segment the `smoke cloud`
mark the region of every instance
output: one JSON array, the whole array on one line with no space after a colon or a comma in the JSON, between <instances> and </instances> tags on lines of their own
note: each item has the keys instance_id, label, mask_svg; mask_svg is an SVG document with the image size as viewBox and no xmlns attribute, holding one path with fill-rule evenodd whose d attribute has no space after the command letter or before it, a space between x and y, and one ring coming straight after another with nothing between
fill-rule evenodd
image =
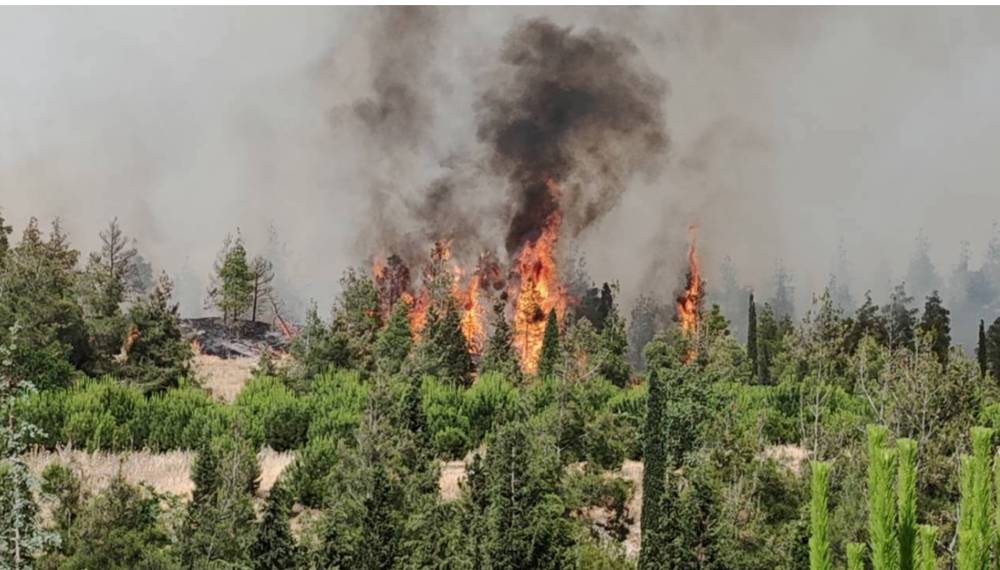
<instances>
[{"instance_id":1,"label":"smoke cloud","mask_svg":"<svg viewBox=\"0 0 1000 570\"><path fill-rule=\"evenodd\" d=\"M94 250L98 229L115 215L154 265L186 280L183 311L196 315L215 253L226 233L241 229L251 250L265 252L272 223L288 256L283 272L298 296L329 306L342 270L380 251L423 257L430 240L449 237L472 255L485 248L517 249L553 205L540 180L558 178L566 246L585 255L593 279L621 281L623 301L650 290L668 300L683 277L688 225L699 225L699 248L710 293L724 282L718 267L730 255L736 281L764 301L773 294L776 266L789 268L799 310L836 275L857 303L868 288L883 303L891 282L935 272L952 308L972 297L960 276L982 267L1000 205L1000 164L993 156L1000 130L999 78L987 71L1000 64L1000 11L990 8L309 8L8 8L0 22L0 65L8 73L0 93L0 206L19 232L32 214L46 220L59 216L79 249ZM909 271L921 228L929 245L920 272ZM979 303L964 313L991 320Z\"/></svg>"}]
</instances>

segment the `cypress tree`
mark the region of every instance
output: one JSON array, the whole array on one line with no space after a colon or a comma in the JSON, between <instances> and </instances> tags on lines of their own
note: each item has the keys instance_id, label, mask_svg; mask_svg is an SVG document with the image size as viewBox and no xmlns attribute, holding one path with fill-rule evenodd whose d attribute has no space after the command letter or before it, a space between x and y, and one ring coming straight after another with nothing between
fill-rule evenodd
<instances>
[{"instance_id":1,"label":"cypress tree","mask_svg":"<svg viewBox=\"0 0 1000 570\"><path fill-rule=\"evenodd\" d=\"M643 434L643 455L644 459L643 490L641 521L642 544L639 557L639 570L662 568L660 557L661 545L656 541L651 539L660 524L660 509L665 495L667 463L667 452L666 439L663 435L664 409L667 398L666 381L663 377L662 362L653 362L647 357L649 368L647 406Z\"/></svg>"},{"instance_id":2,"label":"cypress tree","mask_svg":"<svg viewBox=\"0 0 1000 570\"><path fill-rule=\"evenodd\" d=\"M873 425L868 427L868 464L869 538L873 568L881 570L895 570L898 566L899 545L897 541L896 522L896 503L894 499L894 478L896 455L894 450L887 449L886 444L888 433L886 427Z\"/></svg>"},{"instance_id":3,"label":"cypress tree","mask_svg":"<svg viewBox=\"0 0 1000 570\"><path fill-rule=\"evenodd\" d=\"M847 566L848 570L865 570L864 559L865 545L861 543L849 543L846 548L847 560Z\"/></svg>"},{"instance_id":4,"label":"cypress tree","mask_svg":"<svg viewBox=\"0 0 1000 570\"><path fill-rule=\"evenodd\" d=\"M981 319L979 323L977 354L977 359L979 366L981 377L985 377L986 375L988 365L987 354L986 337L984 321Z\"/></svg>"},{"instance_id":5,"label":"cypress tree","mask_svg":"<svg viewBox=\"0 0 1000 570\"><path fill-rule=\"evenodd\" d=\"M191 477L194 487L192 494L192 504L198 505L203 504L215 494L219 486L219 466L218 459L208 437L206 437L195 458L191 470Z\"/></svg>"},{"instance_id":6,"label":"cypress tree","mask_svg":"<svg viewBox=\"0 0 1000 570\"><path fill-rule=\"evenodd\" d=\"M520 380L521 372L518 356L513 343L513 332L505 316L506 302L503 298L494 304L494 329L489 339L480 363L480 373L497 372L502 374L509 380L516 381Z\"/></svg>"},{"instance_id":7,"label":"cypress tree","mask_svg":"<svg viewBox=\"0 0 1000 570\"><path fill-rule=\"evenodd\" d=\"M374 353L376 364L380 372L389 375L398 373L411 350L413 341L409 317L409 306L406 302L400 301L394 306L387 325L379 334L374 349Z\"/></svg>"},{"instance_id":8,"label":"cypress tree","mask_svg":"<svg viewBox=\"0 0 1000 570\"><path fill-rule=\"evenodd\" d=\"M756 308L752 290L749 295L748 309L747 348L747 352L751 367L751 373L753 377L757 377L758 369L757 323Z\"/></svg>"},{"instance_id":9,"label":"cypress tree","mask_svg":"<svg viewBox=\"0 0 1000 570\"><path fill-rule=\"evenodd\" d=\"M254 570L281 570L297 568L299 564L299 552L291 532L289 517L291 498L282 481L279 480L272 488L267 500L263 517L258 527L256 539L250 549L251 558Z\"/></svg>"},{"instance_id":10,"label":"cypress tree","mask_svg":"<svg viewBox=\"0 0 1000 570\"><path fill-rule=\"evenodd\" d=\"M544 333L537 371L539 376L544 378L553 375L556 371L561 356L561 352L558 323L555 310L549 312Z\"/></svg>"},{"instance_id":11,"label":"cypress tree","mask_svg":"<svg viewBox=\"0 0 1000 570\"><path fill-rule=\"evenodd\" d=\"M904 570L914 570L914 549L917 530L916 517L917 512L916 501L916 474L917 452L916 442L911 439L897 439L898 465L897 483L899 554L899 569Z\"/></svg>"},{"instance_id":12,"label":"cypress tree","mask_svg":"<svg viewBox=\"0 0 1000 570\"><path fill-rule=\"evenodd\" d=\"M811 487L810 524L811 532L809 541L810 553L810 570L832 570L832 555L828 527L828 493L830 464L823 462L812 461L811 466Z\"/></svg>"},{"instance_id":13,"label":"cypress tree","mask_svg":"<svg viewBox=\"0 0 1000 570\"><path fill-rule=\"evenodd\" d=\"M937 563L935 551L935 546L937 535L937 527L929 525L920 525L918 533L919 541L919 549L917 553L916 568L919 570L936 570Z\"/></svg>"},{"instance_id":14,"label":"cypress tree","mask_svg":"<svg viewBox=\"0 0 1000 570\"><path fill-rule=\"evenodd\" d=\"M985 358L987 365L987 369L993 376L995 381L1000 381L1000 318L997 318L987 329L985 335Z\"/></svg>"}]
</instances>

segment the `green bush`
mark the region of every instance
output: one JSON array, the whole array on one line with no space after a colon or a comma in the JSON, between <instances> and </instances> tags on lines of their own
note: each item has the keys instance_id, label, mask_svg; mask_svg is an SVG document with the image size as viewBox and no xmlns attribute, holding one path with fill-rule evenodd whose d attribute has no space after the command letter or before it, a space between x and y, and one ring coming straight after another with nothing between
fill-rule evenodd
<instances>
[{"instance_id":1,"label":"green bush","mask_svg":"<svg viewBox=\"0 0 1000 570\"><path fill-rule=\"evenodd\" d=\"M464 393L464 412L469 421L471 439L470 443L473 447L478 445L488 432L492 431L497 422L513 411L514 406L518 399L519 393L516 387L502 375L497 373L488 373L479 377L477 381Z\"/></svg>"},{"instance_id":2,"label":"green bush","mask_svg":"<svg viewBox=\"0 0 1000 570\"><path fill-rule=\"evenodd\" d=\"M422 385L422 404L435 450L440 454L448 458L462 457L469 447L470 422L463 410L463 388L443 384L433 377L426 377Z\"/></svg>"},{"instance_id":3,"label":"green bush","mask_svg":"<svg viewBox=\"0 0 1000 570\"><path fill-rule=\"evenodd\" d=\"M362 383L358 372L337 371L321 374L313 380L310 391L305 398L308 412L311 418L308 428L308 440L327 437L338 439L349 437L353 434L365 409L368 395L368 387Z\"/></svg>"},{"instance_id":4,"label":"green bush","mask_svg":"<svg viewBox=\"0 0 1000 570\"><path fill-rule=\"evenodd\" d=\"M288 467L287 476L289 488L298 502L308 507L317 508L322 507L327 488L326 479L336 462L338 455L338 441L331 437L312 438L301 448L296 452L294 462Z\"/></svg>"},{"instance_id":5,"label":"green bush","mask_svg":"<svg viewBox=\"0 0 1000 570\"><path fill-rule=\"evenodd\" d=\"M63 442L63 428L66 418L66 403L70 392L65 389L34 391L17 402L17 413L27 423L35 426L39 430L30 443L43 446L50 449Z\"/></svg>"},{"instance_id":6,"label":"green bush","mask_svg":"<svg viewBox=\"0 0 1000 570\"><path fill-rule=\"evenodd\" d=\"M642 455L642 434L646 410L647 384L643 384L619 390L616 394L611 397L605 405L605 409L614 414L623 433L627 435L623 438L626 444L626 457L638 460Z\"/></svg>"},{"instance_id":7,"label":"green bush","mask_svg":"<svg viewBox=\"0 0 1000 570\"><path fill-rule=\"evenodd\" d=\"M150 397L146 405L147 446L157 452L178 449L196 449L205 437L210 439L228 430L230 422L230 408L213 400L207 392L196 387L183 384L179 387Z\"/></svg>"},{"instance_id":8,"label":"green bush","mask_svg":"<svg viewBox=\"0 0 1000 570\"><path fill-rule=\"evenodd\" d=\"M278 379L271 377L254 377L241 391L234 402L235 414L241 434L258 447L265 444L278 451L293 449L304 443L308 429L310 416L307 403L299 398Z\"/></svg>"},{"instance_id":9,"label":"green bush","mask_svg":"<svg viewBox=\"0 0 1000 570\"><path fill-rule=\"evenodd\" d=\"M89 450L106 450L117 451L140 448L145 445L146 430L144 424L146 400L137 389L122 385L110 377L104 377L98 380L85 380L69 390L65 405L65 418L61 438L63 442L85 447Z\"/></svg>"}]
</instances>

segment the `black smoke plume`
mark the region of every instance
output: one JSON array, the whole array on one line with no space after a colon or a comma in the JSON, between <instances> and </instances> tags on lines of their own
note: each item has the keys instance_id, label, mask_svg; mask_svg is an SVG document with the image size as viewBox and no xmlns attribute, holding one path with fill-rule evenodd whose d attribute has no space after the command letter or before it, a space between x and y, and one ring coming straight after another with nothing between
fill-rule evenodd
<instances>
[{"instance_id":1,"label":"black smoke plume","mask_svg":"<svg viewBox=\"0 0 1000 570\"><path fill-rule=\"evenodd\" d=\"M618 203L631 174L638 169L649 170L665 159L668 141L662 104L666 93L666 82L641 67L636 47L629 39L593 29L578 33L545 20L531 20L518 25L508 33L501 54L501 82L483 95L478 111L478 137L492 149L491 168L508 179L512 212L505 240L506 251L513 256L527 243L537 239L547 221L557 209L562 211L564 227L575 236ZM558 183L559 191L553 191L548 180Z\"/></svg>"}]
</instances>

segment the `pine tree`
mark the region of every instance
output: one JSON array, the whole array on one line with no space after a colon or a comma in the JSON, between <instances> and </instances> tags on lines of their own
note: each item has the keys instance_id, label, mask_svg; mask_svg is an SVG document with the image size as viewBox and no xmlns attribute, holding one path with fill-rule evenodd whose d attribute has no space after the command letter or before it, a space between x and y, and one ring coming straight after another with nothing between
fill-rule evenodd
<instances>
[{"instance_id":1,"label":"pine tree","mask_svg":"<svg viewBox=\"0 0 1000 570\"><path fill-rule=\"evenodd\" d=\"M890 302L883 309L884 320L886 324L888 346L893 349L904 348L912 348L914 344L914 337L917 309L909 307L914 298L908 295L905 288L905 283L901 283L895 286L890 296Z\"/></svg>"},{"instance_id":2,"label":"pine tree","mask_svg":"<svg viewBox=\"0 0 1000 570\"><path fill-rule=\"evenodd\" d=\"M809 541L810 551L810 570L833 570L832 555L828 526L828 496L830 464L823 462L812 461L811 466L811 492L810 515L811 532Z\"/></svg>"},{"instance_id":3,"label":"pine tree","mask_svg":"<svg viewBox=\"0 0 1000 570\"><path fill-rule=\"evenodd\" d=\"M521 371L517 353L513 343L513 332L505 315L506 301L502 299L496 302L493 308L494 312L494 329L489 339L480 363L480 373L496 372L503 374L507 379L516 382L521 379Z\"/></svg>"},{"instance_id":4,"label":"pine tree","mask_svg":"<svg viewBox=\"0 0 1000 570\"><path fill-rule=\"evenodd\" d=\"M992 374L995 380L1000 381L1000 316L987 328L985 339L985 353L988 371Z\"/></svg>"},{"instance_id":5,"label":"pine tree","mask_svg":"<svg viewBox=\"0 0 1000 570\"><path fill-rule=\"evenodd\" d=\"M771 379L770 369L773 358L777 352L781 341L779 325L775 320L770 304L765 303L759 319L757 334L758 365L757 372L757 379L759 384L771 384Z\"/></svg>"},{"instance_id":6,"label":"pine tree","mask_svg":"<svg viewBox=\"0 0 1000 570\"><path fill-rule=\"evenodd\" d=\"M225 240L216 262L212 285L209 291L209 300L222 312L223 322L228 323L234 323L252 306L253 298L253 274L248 261L248 255L239 232L234 240L228 235Z\"/></svg>"},{"instance_id":7,"label":"pine tree","mask_svg":"<svg viewBox=\"0 0 1000 570\"><path fill-rule=\"evenodd\" d=\"M119 374L147 392L161 391L178 385L181 378L188 375L192 356L190 344L185 340L180 327L179 306L172 301L173 285L166 274L162 273L153 292L148 297L131 308L128 315L129 328L134 336L124 348L119 360Z\"/></svg>"},{"instance_id":8,"label":"pine tree","mask_svg":"<svg viewBox=\"0 0 1000 570\"><path fill-rule=\"evenodd\" d=\"M951 341L950 328L950 312L943 305L936 289L927 297L920 326L922 334L930 336L931 347L942 366L947 364Z\"/></svg>"},{"instance_id":9,"label":"pine tree","mask_svg":"<svg viewBox=\"0 0 1000 570\"><path fill-rule=\"evenodd\" d=\"M603 315L603 327L601 331L599 355L600 362L598 373L617 386L621 387L627 384L631 376L631 371L628 359L628 342L625 323L618 310L618 306L612 300L612 288L605 283L606 295L602 295L602 299L608 298L608 302ZM617 283L613 288L617 292Z\"/></svg>"},{"instance_id":10,"label":"pine tree","mask_svg":"<svg viewBox=\"0 0 1000 570\"><path fill-rule=\"evenodd\" d=\"M379 371L388 375L397 374L402 368L403 364L409 355L413 345L413 341L409 316L410 306L405 302L400 301L395 304L386 327L380 331L374 349L375 360Z\"/></svg>"},{"instance_id":11,"label":"pine tree","mask_svg":"<svg viewBox=\"0 0 1000 570\"><path fill-rule=\"evenodd\" d=\"M897 439L898 463L897 488L898 529L899 545L899 570L914 570L914 563L915 544L917 532L916 478L917 448L916 442L910 439Z\"/></svg>"},{"instance_id":12,"label":"pine tree","mask_svg":"<svg viewBox=\"0 0 1000 570\"><path fill-rule=\"evenodd\" d=\"M543 378L551 376L556 373L562 354L559 335L559 327L556 313L553 309L549 313L545 328L537 370L538 375Z\"/></svg>"},{"instance_id":13,"label":"pine tree","mask_svg":"<svg viewBox=\"0 0 1000 570\"><path fill-rule=\"evenodd\" d=\"M985 377L988 370L987 343L984 322L981 318L979 322L978 338L978 342L976 355L981 377Z\"/></svg>"},{"instance_id":14,"label":"pine tree","mask_svg":"<svg viewBox=\"0 0 1000 570\"><path fill-rule=\"evenodd\" d=\"M461 328L461 319L454 302L448 302L445 311L445 315L439 317L434 306L429 309L425 336L421 343L420 350L423 370L455 385L467 385L471 383L473 370L473 366L466 338Z\"/></svg>"},{"instance_id":15,"label":"pine tree","mask_svg":"<svg viewBox=\"0 0 1000 570\"><path fill-rule=\"evenodd\" d=\"M749 295L748 308L747 333L747 338L746 342L748 358L751 365L751 373L753 377L757 377L758 369L758 353L757 330L757 324L756 307L752 290Z\"/></svg>"},{"instance_id":16,"label":"pine tree","mask_svg":"<svg viewBox=\"0 0 1000 570\"><path fill-rule=\"evenodd\" d=\"M899 547L896 523L896 505L894 489L894 479L896 459L895 451L885 447L888 433L885 427L872 425L868 429L868 453L869 465L868 470L869 536L872 564L874 568L889 570L897 570L899 561Z\"/></svg>"},{"instance_id":17,"label":"pine tree","mask_svg":"<svg viewBox=\"0 0 1000 570\"><path fill-rule=\"evenodd\" d=\"M275 278L275 274L272 262L260 255L254 257L249 266L250 276L251 301L250 316L251 322L256 322L262 305L265 301L274 301L274 290L273 283Z\"/></svg>"},{"instance_id":18,"label":"pine tree","mask_svg":"<svg viewBox=\"0 0 1000 570\"><path fill-rule=\"evenodd\" d=\"M935 549L936 540L938 531L937 527L929 525L920 525L918 532L919 541L915 567L919 570L937 570L937 563Z\"/></svg>"},{"instance_id":19,"label":"pine tree","mask_svg":"<svg viewBox=\"0 0 1000 570\"><path fill-rule=\"evenodd\" d=\"M100 232L101 250L91 254L86 273L88 286L85 297L88 301L88 306L94 315L106 318L112 317L120 313L120 305L124 302L129 291L129 280L135 269L135 263L138 253L134 245L134 241L125 236L116 218L111 221L106 229Z\"/></svg>"},{"instance_id":20,"label":"pine tree","mask_svg":"<svg viewBox=\"0 0 1000 570\"><path fill-rule=\"evenodd\" d=\"M191 467L191 477L193 485L192 498L192 504L201 505L212 499L218 490L220 482L218 458L212 445L207 436L199 448Z\"/></svg>"},{"instance_id":21,"label":"pine tree","mask_svg":"<svg viewBox=\"0 0 1000 570\"><path fill-rule=\"evenodd\" d=\"M292 534L289 522L291 497L280 479L272 488L267 500L262 520L258 526L256 538L250 549L250 556L255 570L285 570L298 568L300 564L300 553Z\"/></svg>"}]
</instances>

